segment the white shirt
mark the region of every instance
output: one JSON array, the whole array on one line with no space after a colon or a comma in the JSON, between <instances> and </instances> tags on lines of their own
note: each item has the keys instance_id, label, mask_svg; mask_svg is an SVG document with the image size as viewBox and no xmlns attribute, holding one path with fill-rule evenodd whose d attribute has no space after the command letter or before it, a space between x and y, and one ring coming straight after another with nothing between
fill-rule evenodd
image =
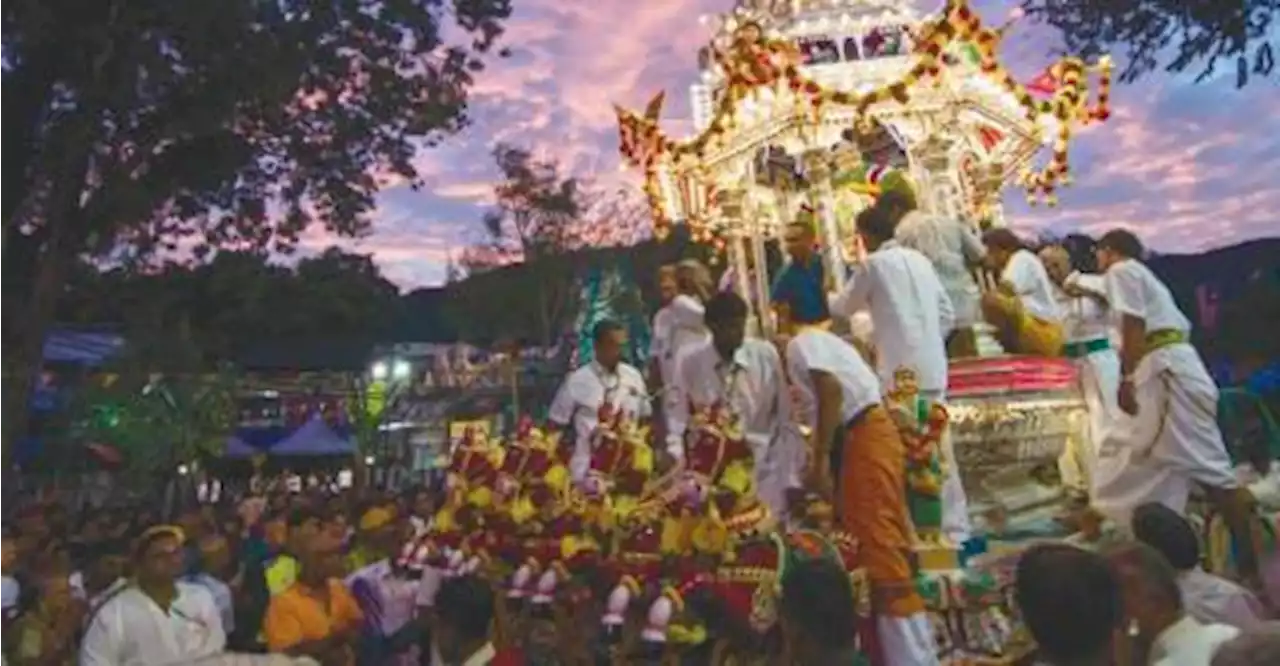
<instances>
[{"instance_id":1,"label":"white shirt","mask_svg":"<svg viewBox=\"0 0 1280 666\"><path fill-rule=\"evenodd\" d=\"M724 361L709 340L685 350L678 359L676 381L683 398L674 409L670 419L669 449L681 447L692 409L705 408L721 401L741 419L745 437L753 452L757 477L782 462L772 444L778 440L779 428L790 422L790 397L780 356L773 344L757 339L746 339L736 352L731 362Z\"/></svg>"},{"instance_id":2,"label":"white shirt","mask_svg":"<svg viewBox=\"0 0 1280 666\"><path fill-rule=\"evenodd\" d=\"M363 611L366 624L376 625L382 636L387 637L392 636L412 620L418 605L419 582L399 577L393 569L389 559L384 559L353 572L344 581Z\"/></svg>"},{"instance_id":3,"label":"white shirt","mask_svg":"<svg viewBox=\"0 0 1280 666\"><path fill-rule=\"evenodd\" d=\"M4 575L0 587L0 591L3 597L3 609L6 619L12 611L16 612L20 596L21 586L17 579L10 576Z\"/></svg>"},{"instance_id":4,"label":"white shirt","mask_svg":"<svg viewBox=\"0 0 1280 666\"><path fill-rule=\"evenodd\" d=\"M1010 283L1028 313L1045 320L1058 321L1062 318L1054 293L1054 286L1044 266L1036 255L1026 249L1018 249L1009 259L1001 275L1001 280Z\"/></svg>"},{"instance_id":5,"label":"white shirt","mask_svg":"<svg viewBox=\"0 0 1280 666\"><path fill-rule=\"evenodd\" d=\"M92 621L83 641L80 657L81 666L173 666L189 663L223 652L226 639L219 612L211 594L203 587L183 582L177 582L177 594L167 613L135 586L123 590L103 606Z\"/></svg>"},{"instance_id":6,"label":"white shirt","mask_svg":"<svg viewBox=\"0 0 1280 666\"><path fill-rule=\"evenodd\" d=\"M1119 315L1128 315L1143 319L1147 333L1163 330L1175 330L1187 333L1191 332L1191 323L1178 307L1168 287L1143 263L1132 259L1125 259L1111 266L1105 274L1106 292L1111 309Z\"/></svg>"},{"instance_id":7,"label":"white shirt","mask_svg":"<svg viewBox=\"0 0 1280 666\"><path fill-rule=\"evenodd\" d=\"M1163 631L1152 644L1149 662L1155 666L1209 666L1216 651L1224 643L1236 637L1241 632L1234 627L1220 624L1202 624L1188 615Z\"/></svg>"},{"instance_id":8,"label":"white shirt","mask_svg":"<svg viewBox=\"0 0 1280 666\"><path fill-rule=\"evenodd\" d=\"M969 266L977 263L984 257L986 250L977 234L963 222L927 215L919 211L912 211L903 217L896 230L895 237L903 245L921 252L931 261L956 313L956 327L970 326L979 320L980 291Z\"/></svg>"},{"instance_id":9,"label":"white shirt","mask_svg":"<svg viewBox=\"0 0 1280 666\"><path fill-rule=\"evenodd\" d=\"M671 382L674 376L676 360L682 350L692 345L706 341L709 335L704 324L705 307L698 300L689 295L679 294L655 315L653 326L653 337L651 343L651 354L658 359L664 383Z\"/></svg>"},{"instance_id":10,"label":"white shirt","mask_svg":"<svg viewBox=\"0 0 1280 666\"><path fill-rule=\"evenodd\" d=\"M615 371L610 372L594 361L576 369L568 375L555 396L548 412L548 419L552 422L564 426L572 425L575 435L575 446L570 466L573 478L581 480L589 467L592 437L597 426L599 409L607 401L629 418L638 419L650 416L651 410L645 381L639 370L625 363L619 363Z\"/></svg>"},{"instance_id":11,"label":"white shirt","mask_svg":"<svg viewBox=\"0 0 1280 666\"><path fill-rule=\"evenodd\" d=\"M234 600L230 586L225 582L212 575L205 573L200 573L189 578L189 582L202 586L209 591L219 611L224 632L228 634L233 633L235 628L234 615Z\"/></svg>"},{"instance_id":12,"label":"white shirt","mask_svg":"<svg viewBox=\"0 0 1280 666\"><path fill-rule=\"evenodd\" d=\"M1061 313L1065 339L1069 342L1086 342L1098 339L1109 339L1112 327L1108 308L1096 298L1088 296L1069 296L1064 289L1055 285L1054 292ZM1106 296L1106 278L1101 275L1093 275L1074 272L1066 278L1064 285L1077 287L1087 292Z\"/></svg>"},{"instance_id":13,"label":"white shirt","mask_svg":"<svg viewBox=\"0 0 1280 666\"><path fill-rule=\"evenodd\" d=\"M1248 630L1263 622L1263 606L1254 594L1238 584L1198 568L1180 573L1178 581L1186 613L1200 622L1225 624L1243 630Z\"/></svg>"},{"instance_id":14,"label":"white shirt","mask_svg":"<svg viewBox=\"0 0 1280 666\"><path fill-rule=\"evenodd\" d=\"M809 328L803 330L789 341L786 352L786 363L789 376L796 387L803 405L803 411L810 416L812 426L816 426L817 412L817 394L810 371L821 371L831 375L840 383L843 395L841 414L842 422L848 422L873 405L881 402L881 386L875 374L863 359L856 349L834 334L823 330Z\"/></svg>"},{"instance_id":15,"label":"white shirt","mask_svg":"<svg viewBox=\"0 0 1280 666\"><path fill-rule=\"evenodd\" d=\"M895 372L901 368L909 368L915 371L919 387L927 391L944 391L947 385L948 365L944 339L955 326L955 314L950 300L931 262L921 253L890 240L867 257L866 261L855 267L843 290L829 305L833 315L848 317L861 310L869 310L874 329L872 337L876 352L878 376L883 387L893 387Z\"/></svg>"}]
</instances>

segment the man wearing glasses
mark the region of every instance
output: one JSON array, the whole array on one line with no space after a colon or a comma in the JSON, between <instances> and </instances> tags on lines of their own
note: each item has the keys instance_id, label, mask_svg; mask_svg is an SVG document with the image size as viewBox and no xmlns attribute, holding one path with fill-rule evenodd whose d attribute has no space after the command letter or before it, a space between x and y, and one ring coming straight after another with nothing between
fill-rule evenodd
<instances>
[{"instance_id":1,"label":"man wearing glasses","mask_svg":"<svg viewBox=\"0 0 1280 666\"><path fill-rule=\"evenodd\" d=\"M219 612L212 596L201 586L178 581L183 565L183 533L178 527L158 526L149 529L137 540L133 552L135 578L128 586L102 605L89 621L80 658L81 666L133 666L137 665L191 663L220 653L225 649L226 638Z\"/></svg>"}]
</instances>

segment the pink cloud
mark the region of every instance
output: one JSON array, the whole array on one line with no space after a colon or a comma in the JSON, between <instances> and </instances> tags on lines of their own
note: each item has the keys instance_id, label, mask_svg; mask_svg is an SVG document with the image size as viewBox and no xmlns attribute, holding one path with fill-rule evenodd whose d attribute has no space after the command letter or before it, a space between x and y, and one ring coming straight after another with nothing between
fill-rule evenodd
<instances>
[{"instance_id":1,"label":"pink cloud","mask_svg":"<svg viewBox=\"0 0 1280 666\"><path fill-rule=\"evenodd\" d=\"M496 141L515 143L560 160L570 171L605 187L636 187L637 174L618 170L613 103L638 108L660 89L668 92L663 126L675 136L689 131L688 87L694 80L696 51L709 36L696 19L700 12L724 11L732 4L727 0L629 2L609 0L576 3L530 0L519 4L505 38L514 55L481 73L470 101L473 124L453 140L415 158L425 180L421 192L409 196L405 187L391 187L385 197L397 200L377 212L374 235L360 244L375 252L385 269L407 285L419 285L423 276L442 275L449 249L477 236L479 204L484 204L495 175L488 152ZM1008 218L1021 230L1079 230L1091 233L1126 224L1141 231L1156 248L1166 251L1192 251L1276 232L1280 187L1280 102L1260 84L1237 92L1229 79L1191 86L1184 78L1154 74L1137 84L1113 87L1114 116L1106 123L1079 134L1072 149L1074 184L1062 192L1059 208L1028 208L1021 193L1010 188L1006 197ZM1002 46L1003 62L1021 77L1031 78L1052 60L1048 51L1060 41L1051 31L1018 24ZM977 7L991 23L1003 19L1008 4L982 0Z\"/></svg>"}]
</instances>

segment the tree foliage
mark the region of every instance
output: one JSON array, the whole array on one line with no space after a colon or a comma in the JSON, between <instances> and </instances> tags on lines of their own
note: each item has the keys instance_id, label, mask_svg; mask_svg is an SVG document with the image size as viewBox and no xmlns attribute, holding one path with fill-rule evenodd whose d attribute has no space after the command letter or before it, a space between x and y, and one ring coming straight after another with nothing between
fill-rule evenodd
<instances>
[{"instance_id":1,"label":"tree foliage","mask_svg":"<svg viewBox=\"0 0 1280 666\"><path fill-rule=\"evenodd\" d=\"M186 364L204 371L221 362L239 362L256 349L267 347L281 349L319 340L351 340L369 344L391 336L403 312L397 287L384 278L370 256L330 248L315 256L302 259L292 267L270 262L263 254L247 252L219 252L208 262L193 266L172 263L146 273L121 267L101 273L90 268L73 275L59 308L59 321L69 325L116 325L127 339L148 339L151 349L179 343L178 338L187 336L191 348L184 353L196 355ZM162 363L167 354L151 362ZM157 366L163 372L177 369Z\"/></svg>"},{"instance_id":2,"label":"tree foliage","mask_svg":"<svg viewBox=\"0 0 1280 666\"><path fill-rule=\"evenodd\" d=\"M492 342L503 337L492 335L495 329L520 332L514 339L549 347L558 341L578 315L581 281L593 248L633 245L643 239L649 226L644 204L624 191L609 192L577 177L566 175L558 162L535 155L526 149L500 143L492 152L500 177L494 187L495 205L482 216L482 240L464 249L451 267L456 296L450 316L469 338Z\"/></svg>"},{"instance_id":3,"label":"tree foliage","mask_svg":"<svg viewBox=\"0 0 1280 666\"><path fill-rule=\"evenodd\" d=\"M1271 40L1275 33L1274 22L1280 3L1275 0L1241 0L1222 2L1203 0L1192 2L1169 0L1025 0L1023 6L1028 16L1061 30L1067 51L1087 56L1096 56L1115 49L1122 49L1124 67L1120 75L1121 81L1131 81L1159 67L1163 60L1166 71L1180 72L1199 66L1198 82L1213 75L1220 61L1226 60L1234 64L1238 87L1246 85L1250 76L1270 77L1274 70L1274 54Z\"/></svg>"},{"instance_id":4,"label":"tree foliage","mask_svg":"<svg viewBox=\"0 0 1280 666\"><path fill-rule=\"evenodd\" d=\"M309 0L14 0L3 7L3 83L6 90L3 189L4 243L29 237L37 276L27 297L31 312L5 325L22 324L21 341L13 386L6 386L6 425L22 425L24 402L47 324L71 263L79 256L125 252L130 260L149 259L161 250L190 250L202 257L215 248L288 251L311 224L348 237L366 232L375 193L390 181L417 181L413 157L418 148L434 145L466 123L466 92L511 10L509 0L405 0L396 2Z\"/></svg>"}]
</instances>

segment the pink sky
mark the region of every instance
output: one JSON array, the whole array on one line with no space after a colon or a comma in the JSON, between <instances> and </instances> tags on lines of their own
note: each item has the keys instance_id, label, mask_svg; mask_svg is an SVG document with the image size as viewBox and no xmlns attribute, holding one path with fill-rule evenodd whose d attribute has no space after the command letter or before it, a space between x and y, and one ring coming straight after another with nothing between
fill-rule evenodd
<instances>
[{"instance_id":1,"label":"pink sky","mask_svg":"<svg viewBox=\"0 0 1280 666\"><path fill-rule=\"evenodd\" d=\"M732 0L594 0L590 1L518 0L504 40L514 54L483 73L472 94L472 125L461 135L418 158L427 185L416 193L403 186L389 187L381 197L373 234L350 247L373 254L388 277L407 289L441 283L448 254L483 233L480 218L495 174L487 151L501 140L557 158L576 173L612 179L619 177L613 102L636 109L658 90L668 91L663 126L677 136L688 130L688 88L694 77L696 51L709 37L697 16L730 8ZM1063 192L1058 209L1028 208L1020 190L1006 190L1007 216L1017 229L1098 232L1119 224L1139 229L1151 247L1168 252L1195 251L1280 233L1280 99L1271 80L1238 90L1234 87L1234 63L1220 65L1221 76L1201 84L1191 83L1194 74L1175 76L1157 72L1135 84L1113 87L1113 118L1076 139L1071 156L1076 182ZM1054 35L1029 25L1017 27L1003 50L1006 65L1029 78L1048 62ZM976 2L988 22L1000 21L1014 3ZM319 249L333 240L315 233L306 239L307 248Z\"/></svg>"}]
</instances>

